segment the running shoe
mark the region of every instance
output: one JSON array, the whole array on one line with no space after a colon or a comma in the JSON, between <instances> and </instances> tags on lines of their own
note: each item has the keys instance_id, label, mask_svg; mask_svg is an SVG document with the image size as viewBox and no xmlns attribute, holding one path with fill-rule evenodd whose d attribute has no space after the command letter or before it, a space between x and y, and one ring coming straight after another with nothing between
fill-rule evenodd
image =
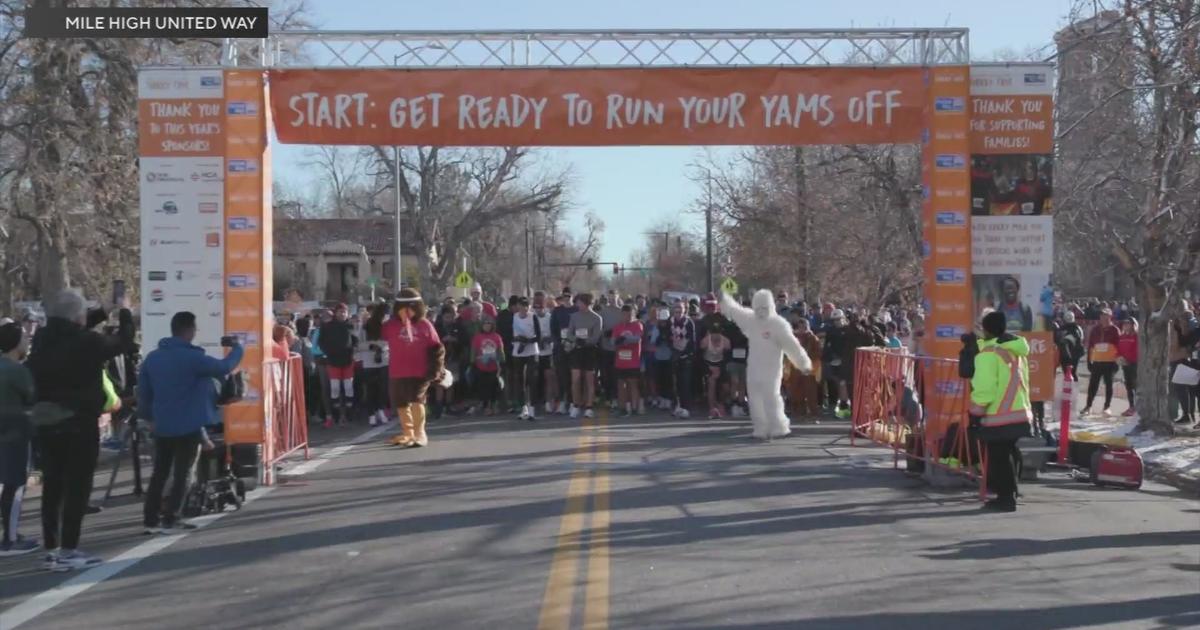
<instances>
[{"instance_id":1,"label":"running shoe","mask_svg":"<svg viewBox=\"0 0 1200 630\"><path fill-rule=\"evenodd\" d=\"M38 541L34 539L27 539L18 535L15 541L5 541L0 544L0 557L23 555L35 552L40 549L40 545Z\"/></svg>"},{"instance_id":2,"label":"running shoe","mask_svg":"<svg viewBox=\"0 0 1200 630\"><path fill-rule=\"evenodd\" d=\"M595 416L593 409L589 407L584 410L584 418L594 418Z\"/></svg>"},{"instance_id":3,"label":"running shoe","mask_svg":"<svg viewBox=\"0 0 1200 630\"><path fill-rule=\"evenodd\" d=\"M80 550L76 549L74 550L64 550L59 552L55 557L51 565L48 569L54 572L66 572L74 570L81 570L98 566L104 562L101 558L90 555Z\"/></svg>"}]
</instances>

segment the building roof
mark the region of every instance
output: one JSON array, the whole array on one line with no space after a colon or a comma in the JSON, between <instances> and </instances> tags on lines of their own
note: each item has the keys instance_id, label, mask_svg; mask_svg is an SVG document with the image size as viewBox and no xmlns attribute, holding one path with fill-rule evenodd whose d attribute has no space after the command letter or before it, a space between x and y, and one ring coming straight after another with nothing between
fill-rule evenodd
<instances>
[{"instance_id":1,"label":"building roof","mask_svg":"<svg viewBox=\"0 0 1200 630\"><path fill-rule=\"evenodd\" d=\"M317 255L326 244L340 241L346 241L363 245L370 256L394 254L394 220L390 217L369 217L367 218L275 219L273 252L283 255ZM412 245L410 238L405 238L403 245L408 250Z\"/></svg>"}]
</instances>

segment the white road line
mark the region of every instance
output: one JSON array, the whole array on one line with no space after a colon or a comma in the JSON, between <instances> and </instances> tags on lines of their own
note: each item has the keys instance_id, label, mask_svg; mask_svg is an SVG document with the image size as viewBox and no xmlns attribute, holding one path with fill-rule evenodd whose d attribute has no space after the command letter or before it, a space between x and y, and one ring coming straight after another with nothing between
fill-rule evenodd
<instances>
[{"instance_id":1,"label":"white road line","mask_svg":"<svg viewBox=\"0 0 1200 630\"><path fill-rule=\"evenodd\" d=\"M182 533L177 535L157 536L135 546L102 565L88 570L51 589L30 597L21 603L0 613L0 629L13 630L104 581L118 574L187 537L190 533ZM336 447L318 457L300 463L279 473L291 477L309 474L328 462L345 454L356 446L374 439L387 430L390 425L384 425L370 430L353 439L349 444ZM189 521L201 529L231 513L223 512L194 518ZM246 494L246 504L272 492L277 486L258 488Z\"/></svg>"}]
</instances>

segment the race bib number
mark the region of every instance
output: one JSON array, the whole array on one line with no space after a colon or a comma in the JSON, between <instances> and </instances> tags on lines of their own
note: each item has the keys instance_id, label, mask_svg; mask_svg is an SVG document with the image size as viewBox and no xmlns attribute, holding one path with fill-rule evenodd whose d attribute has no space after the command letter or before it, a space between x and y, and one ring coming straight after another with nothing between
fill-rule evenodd
<instances>
[{"instance_id":1,"label":"race bib number","mask_svg":"<svg viewBox=\"0 0 1200 630\"><path fill-rule=\"evenodd\" d=\"M1091 362L1113 362L1116 360L1117 352L1114 345L1106 343L1098 343L1092 347L1091 358Z\"/></svg>"},{"instance_id":2,"label":"race bib number","mask_svg":"<svg viewBox=\"0 0 1200 630\"><path fill-rule=\"evenodd\" d=\"M589 329L585 328L578 328L575 330L575 334L578 339L587 339L589 336Z\"/></svg>"},{"instance_id":3,"label":"race bib number","mask_svg":"<svg viewBox=\"0 0 1200 630\"><path fill-rule=\"evenodd\" d=\"M492 357L496 355L496 349L492 347L483 348L482 352L485 357Z\"/></svg>"},{"instance_id":4,"label":"race bib number","mask_svg":"<svg viewBox=\"0 0 1200 630\"><path fill-rule=\"evenodd\" d=\"M747 356L747 350L742 348L732 349L732 357L736 359L745 359Z\"/></svg>"},{"instance_id":5,"label":"race bib number","mask_svg":"<svg viewBox=\"0 0 1200 630\"><path fill-rule=\"evenodd\" d=\"M633 360L633 351L630 349L623 349L618 352L618 358L623 361L629 361Z\"/></svg>"}]
</instances>

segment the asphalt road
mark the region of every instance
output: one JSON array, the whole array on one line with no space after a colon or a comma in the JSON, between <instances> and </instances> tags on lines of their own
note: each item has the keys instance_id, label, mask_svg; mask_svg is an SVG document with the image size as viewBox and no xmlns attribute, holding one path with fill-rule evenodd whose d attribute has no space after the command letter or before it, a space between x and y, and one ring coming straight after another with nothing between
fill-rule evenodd
<instances>
[{"instance_id":1,"label":"asphalt road","mask_svg":"<svg viewBox=\"0 0 1200 630\"><path fill-rule=\"evenodd\" d=\"M245 507L163 547L138 536L136 504L115 507L86 523L85 546L116 559L103 571L68 575L40 573L31 558L0 560L0 630L29 629L294 628L815 628L1018 628L1022 629L1200 627L1200 503L1164 486L1149 485L1140 492L1104 490L1054 477L1027 486L1017 514L982 514L970 489L937 490L892 469L890 452L849 446L843 425L798 425L795 436L768 444L752 442L746 422L603 417L588 425L563 419L526 423L508 419L460 419L433 426L430 448L400 451L383 445L382 434L285 482Z\"/></svg>"}]
</instances>

